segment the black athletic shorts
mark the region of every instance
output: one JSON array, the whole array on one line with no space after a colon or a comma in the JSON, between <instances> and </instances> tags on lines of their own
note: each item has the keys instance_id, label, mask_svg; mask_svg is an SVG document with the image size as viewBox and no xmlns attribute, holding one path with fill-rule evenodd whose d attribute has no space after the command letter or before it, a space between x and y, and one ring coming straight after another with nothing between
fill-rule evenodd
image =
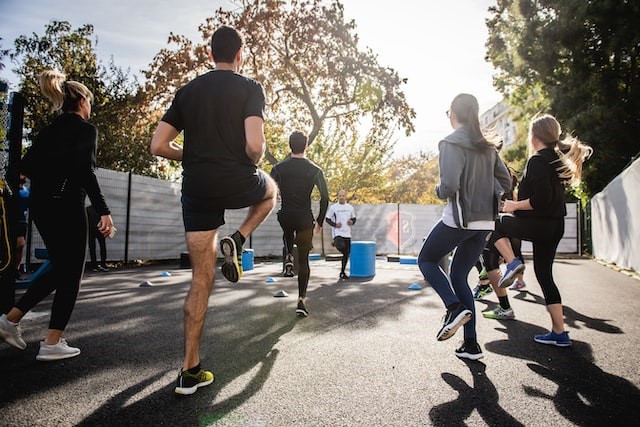
<instances>
[{"instance_id":1,"label":"black athletic shorts","mask_svg":"<svg viewBox=\"0 0 640 427\"><path fill-rule=\"evenodd\" d=\"M236 189L230 196L211 198L201 198L189 196L183 194L181 199L183 216L183 221L186 232L195 231L207 231L217 229L225 223L224 216L225 210L230 209L239 209L255 205L263 200L267 189L268 175L263 171L258 169L257 173L251 181L249 186ZM233 186L234 180L231 175L225 186Z\"/></svg>"}]
</instances>

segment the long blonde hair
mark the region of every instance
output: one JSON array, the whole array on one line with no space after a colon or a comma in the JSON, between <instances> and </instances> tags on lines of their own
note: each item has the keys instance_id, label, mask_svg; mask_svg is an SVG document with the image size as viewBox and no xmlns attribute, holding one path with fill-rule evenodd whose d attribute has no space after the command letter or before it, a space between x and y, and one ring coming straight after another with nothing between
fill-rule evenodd
<instances>
[{"instance_id":1,"label":"long blonde hair","mask_svg":"<svg viewBox=\"0 0 640 427\"><path fill-rule=\"evenodd\" d=\"M561 141L560 137L562 130L560 125L556 118L548 114L543 114L533 119L530 125L529 131L530 137L535 137L546 146L557 150L559 158L559 164L555 166L559 178L571 185L575 185L579 183L581 179L583 162L589 158L593 152L593 148L571 135L569 135Z\"/></svg>"},{"instance_id":2,"label":"long blonde hair","mask_svg":"<svg viewBox=\"0 0 640 427\"><path fill-rule=\"evenodd\" d=\"M78 110L78 105L81 99L85 99L93 104L93 94L85 85L76 81L66 81L66 75L56 70L44 70L38 77L41 90L44 96L52 102L52 110L55 111L61 110L65 112L74 112Z\"/></svg>"}]
</instances>

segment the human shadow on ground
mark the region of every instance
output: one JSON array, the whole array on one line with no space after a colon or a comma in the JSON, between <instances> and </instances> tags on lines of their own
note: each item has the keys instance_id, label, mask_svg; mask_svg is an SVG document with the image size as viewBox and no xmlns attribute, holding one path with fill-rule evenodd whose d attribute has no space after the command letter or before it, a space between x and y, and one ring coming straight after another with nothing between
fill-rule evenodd
<instances>
[{"instance_id":1,"label":"human shadow on ground","mask_svg":"<svg viewBox=\"0 0 640 427\"><path fill-rule=\"evenodd\" d=\"M586 328L612 334L620 334L624 332L619 327L609 324L615 319L606 319L588 316L575 310L569 306L563 304L563 311L565 320L565 324L574 329L580 329L582 324ZM545 308L546 304L544 298L529 291L520 291L518 295L512 298L522 301L541 305Z\"/></svg>"},{"instance_id":2,"label":"human shadow on ground","mask_svg":"<svg viewBox=\"0 0 640 427\"><path fill-rule=\"evenodd\" d=\"M535 343L531 338L536 334L544 332L539 326L521 321L508 323L508 327L497 330L505 333L507 339L485 343L485 349L494 353L527 361L526 366L541 377L556 384L558 389L553 395L545 391L548 387L543 388L535 383L521 385L527 395L552 402L557 412L574 425L634 425L640 417L640 390L626 379L607 373L595 364L592 349L589 344L574 340L572 347L563 348Z\"/></svg>"},{"instance_id":3,"label":"human shadow on ground","mask_svg":"<svg viewBox=\"0 0 640 427\"><path fill-rule=\"evenodd\" d=\"M467 426L466 420L475 409L487 425L494 426L502 425L519 426L524 425L503 409L500 405L498 392L494 384L486 374L486 365L481 362L464 360L473 376L473 384L471 385L458 376L448 373L442 373L442 378L451 388L459 393L458 398L453 401L434 406L429 413L431 421L434 426Z\"/></svg>"}]
</instances>

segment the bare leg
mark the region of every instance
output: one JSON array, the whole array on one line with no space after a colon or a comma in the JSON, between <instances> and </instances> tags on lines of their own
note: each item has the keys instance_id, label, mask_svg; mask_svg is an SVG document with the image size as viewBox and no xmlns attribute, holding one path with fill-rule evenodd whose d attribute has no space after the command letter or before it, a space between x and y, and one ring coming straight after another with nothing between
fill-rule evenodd
<instances>
[{"instance_id":1,"label":"bare leg","mask_svg":"<svg viewBox=\"0 0 640 427\"><path fill-rule=\"evenodd\" d=\"M60 340L64 331L63 330L53 329L48 329L44 342L49 345L53 345L57 344Z\"/></svg>"},{"instance_id":2,"label":"bare leg","mask_svg":"<svg viewBox=\"0 0 640 427\"><path fill-rule=\"evenodd\" d=\"M494 291L498 297L503 297L507 295L507 289L499 287L499 282L501 277L501 273L500 269L496 269L491 271L487 272L491 286Z\"/></svg>"},{"instance_id":3,"label":"bare leg","mask_svg":"<svg viewBox=\"0 0 640 427\"><path fill-rule=\"evenodd\" d=\"M249 207L249 211L247 216L238 230L241 234L245 238L251 234L264 220L271 212L276 204L277 190L277 186L273 180L268 176L267 187L265 197L262 201Z\"/></svg>"},{"instance_id":4,"label":"bare leg","mask_svg":"<svg viewBox=\"0 0 640 427\"><path fill-rule=\"evenodd\" d=\"M495 242L494 245L506 262L509 263L515 259L515 255L511 245L510 239L507 237L502 237Z\"/></svg>"},{"instance_id":5,"label":"bare leg","mask_svg":"<svg viewBox=\"0 0 640 427\"><path fill-rule=\"evenodd\" d=\"M212 290L215 277L216 251L215 245L217 230L206 231L186 232L187 245L192 265L192 282L184 303L184 358L182 370L186 370L194 367L200 363L199 353L201 334L206 317L209 298Z\"/></svg>"},{"instance_id":6,"label":"bare leg","mask_svg":"<svg viewBox=\"0 0 640 427\"><path fill-rule=\"evenodd\" d=\"M547 310L551 316L552 324L552 331L559 334L564 332L564 323L563 308L562 304L558 303L559 304L551 304L547 306Z\"/></svg>"},{"instance_id":7,"label":"bare leg","mask_svg":"<svg viewBox=\"0 0 640 427\"><path fill-rule=\"evenodd\" d=\"M8 320L14 323L19 323L25 313L24 313L19 309L15 307L13 307L7 314L7 320Z\"/></svg>"}]
</instances>

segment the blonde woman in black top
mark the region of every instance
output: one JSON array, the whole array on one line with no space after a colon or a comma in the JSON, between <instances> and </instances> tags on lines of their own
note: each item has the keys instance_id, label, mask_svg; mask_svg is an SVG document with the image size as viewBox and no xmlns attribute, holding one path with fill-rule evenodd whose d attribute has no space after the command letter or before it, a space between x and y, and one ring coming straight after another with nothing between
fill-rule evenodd
<instances>
[{"instance_id":1,"label":"blonde woman in black top","mask_svg":"<svg viewBox=\"0 0 640 427\"><path fill-rule=\"evenodd\" d=\"M62 336L72 313L77 297L84 269L87 239L87 218L85 208L85 199L87 194L100 216L99 224L88 224L96 228L105 236L112 235L114 225L94 172L96 164L97 129L87 121L91 114L92 94L86 86L76 81L66 81L63 74L53 71L45 71L39 77L42 93L52 102L54 111L62 111L49 125L42 130L23 159L21 165L21 172L31 180L30 214L46 246L52 268L35 280L23 296L7 314L0 315L0 337L9 344L20 349L26 349L26 344L21 336L18 324L22 317L38 303L55 291L51 312L49 327L36 359L42 361L56 360L74 357L80 354L79 348L69 346Z\"/></svg>"},{"instance_id":2,"label":"blonde woman in black top","mask_svg":"<svg viewBox=\"0 0 640 427\"><path fill-rule=\"evenodd\" d=\"M571 342L565 330L561 297L552 275L552 267L557 247L564 233L564 218L566 211L564 192L566 184L577 184L581 178L582 164L592 154L592 148L575 138L570 136L560 142L561 126L553 116L546 114L534 119L530 124L529 137L531 155L527 163L519 188L518 201L506 200L502 208L502 212L514 214L502 216L496 223L496 229L490 239L508 264L504 275L500 283L500 287L509 287L519 272L524 271L524 265L514 254L508 237L515 237L532 242L534 271L543 293L548 311L551 317L552 327L549 333L534 336L534 340L539 343L565 347L570 346Z\"/></svg>"}]
</instances>

